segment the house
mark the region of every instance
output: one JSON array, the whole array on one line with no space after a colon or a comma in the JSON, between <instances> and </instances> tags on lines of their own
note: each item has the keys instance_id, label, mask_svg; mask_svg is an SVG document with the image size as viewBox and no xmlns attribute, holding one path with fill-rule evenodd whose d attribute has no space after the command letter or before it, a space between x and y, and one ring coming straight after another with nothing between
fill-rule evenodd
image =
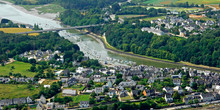
<instances>
[{"instance_id":1,"label":"house","mask_svg":"<svg viewBox=\"0 0 220 110\"><path fill-rule=\"evenodd\" d=\"M26 102L26 98L14 98L13 100L13 104L25 104Z\"/></svg>"},{"instance_id":2,"label":"house","mask_svg":"<svg viewBox=\"0 0 220 110\"><path fill-rule=\"evenodd\" d=\"M140 91L138 90L132 90L131 93L133 96L139 96Z\"/></svg>"},{"instance_id":3,"label":"house","mask_svg":"<svg viewBox=\"0 0 220 110\"><path fill-rule=\"evenodd\" d=\"M179 94L183 94L183 89L179 86L177 86L173 88L173 90L178 92Z\"/></svg>"},{"instance_id":4,"label":"house","mask_svg":"<svg viewBox=\"0 0 220 110\"><path fill-rule=\"evenodd\" d=\"M112 81L110 82L115 83L116 79L116 76L109 76L108 78L107 76L107 81Z\"/></svg>"},{"instance_id":5,"label":"house","mask_svg":"<svg viewBox=\"0 0 220 110\"><path fill-rule=\"evenodd\" d=\"M62 74L64 70L62 70L55 72L56 77L57 76L60 76Z\"/></svg>"},{"instance_id":6,"label":"house","mask_svg":"<svg viewBox=\"0 0 220 110\"><path fill-rule=\"evenodd\" d=\"M47 103L46 105L46 109L49 110L53 110L54 108L54 103Z\"/></svg>"},{"instance_id":7,"label":"house","mask_svg":"<svg viewBox=\"0 0 220 110\"><path fill-rule=\"evenodd\" d=\"M190 92L191 93L192 92L192 88L187 86L184 88L188 91L186 92Z\"/></svg>"},{"instance_id":8,"label":"house","mask_svg":"<svg viewBox=\"0 0 220 110\"><path fill-rule=\"evenodd\" d=\"M138 85L137 84L136 89L143 91L145 88L145 86L143 85Z\"/></svg>"},{"instance_id":9,"label":"house","mask_svg":"<svg viewBox=\"0 0 220 110\"><path fill-rule=\"evenodd\" d=\"M155 90L153 89L144 89L143 94L145 96L150 96L155 95Z\"/></svg>"},{"instance_id":10,"label":"house","mask_svg":"<svg viewBox=\"0 0 220 110\"><path fill-rule=\"evenodd\" d=\"M172 103L173 101L173 99L172 94L165 94L165 101L168 103Z\"/></svg>"},{"instance_id":11,"label":"house","mask_svg":"<svg viewBox=\"0 0 220 110\"><path fill-rule=\"evenodd\" d=\"M96 99L98 102L104 100L105 96L103 95L101 96L96 96Z\"/></svg>"},{"instance_id":12,"label":"house","mask_svg":"<svg viewBox=\"0 0 220 110\"><path fill-rule=\"evenodd\" d=\"M64 97L65 96L73 96L77 95L76 90L69 89L65 89L62 91Z\"/></svg>"},{"instance_id":13,"label":"house","mask_svg":"<svg viewBox=\"0 0 220 110\"><path fill-rule=\"evenodd\" d=\"M183 103L184 101L186 105L187 103L188 105L189 101L198 100L200 102L201 102L201 98L200 93L193 93L190 95L185 95L187 96L183 99Z\"/></svg>"},{"instance_id":14,"label":"house","mask_svg":"<svg viewBox=\"0 0 220 110\"><path fill-rule=\"evenodd\" d=\"M70 75L70 71L71 70L67 69L63 71L64 76L69 76Z\"/></svg>"},{"instance_id":15,"label":"house","mask_svg":"<svg viewBox=\"0 0 220 110\"><path fill-rule=\"evenodd\" d=\"M113 86L111 81L110 82L109 80L107 84L108 88L112 88Z\"/></svg>"},{"instance_id":16,"label":"house","mask_svg":"<svg viewBox=\"0 0 220 110\"><path fill-rule=\"evenodd\" d=\"M120 81L119 86L126 87L132 87L136 85L136 82L132 80L131 81L121 82Z\"/></svg>"},{"instance_id":17,"label":"house","mask_svg":"<svg viewBox=\"0 0 220 110\"><path fill-rule=\"evenodd\" d=\"M122 90L124 91L119 91L119 95L120 97L124 97L128 96L127 90Z\"/></svg>"},{"instance_id":18,"label":"house","mask_svg":"<svg viewBox=\"0 0 220 110\"><path fill-rule=\"evenodd\" d=\"M46 97L45 99L44 95L41 95L40 97L40 101L39 102L43 103L41 104L46 104Z\"/></svg>"},{"instance_id":19,"label":"house","mask_svg":"<svg viewBox=\"0 0 220 110\"><path fill-rule=\"evenodd\" d=\"M4 106L7 105L5 106L12 105L13 104L13 100L11 99L2 99L4 100L0 100L0 106Z\"/></svg>"},{"instance_id":20,"label":"house","mask_svg":"<svg viewBox=\"0 0 220 110\"><path fill-rule=\"evenodd\" d=\"M89 107L89 101L80 101L80 106L81 108L85 108Z\"/></svg>"},{"instance_id":21,"label":"house","mask_svg":"<svg viewBox=\"0 0 220 110\"><path fill-rule=\"evenodd\" d=\"M64 104L55 103L55 108L56 110L61 109L63 109L67 106Z\"/></svg>"},{"instance_id":22,"label":"house","mask_svg":"<svg viewBox=\"0 0 220 110\"><path fill-rule=\"evenodd\" d=\"M143 27L141 30L142 32L145 31L149 32L150 34L150 32L159 36L165 35L166 34L162 31L158 29L156 29L152 27L151 28Z\"/></svg>"},{"instance_id":23,"label":"house","mask_svg":"<svg viewBox=\"0 0 220 110\"><path fill-rule=\"evenodd\" d=\"M44 107L42 103L40 101L37 105L36 110L44 110Z\"/></svg>"},{"instance_id":24,"label":"house","mask_svg":"<svg viewBox=\"0 0 220 110\"><path fill-rule=\"evenodd\" d=\"M201 96L201 100L204 102L208 101L212 101L215 100L213 94L211 93L205 93L207 94L203 93L199 96Z\"/></svg>"},{"instance_id":25,"label":"house","mask_svg":"<svg viewBox=\"0 0 220 110\"><path fill-rule=\"evenodd\" d=\"M73 77L71 79L70 77L66 83L69 87L77 83L77 79Z\"/></svg>"},{"instance_id":26,"label":"house","mask_svg":"<svg viewBox=\"0 0 220 110\"><path fill-rule=\"evenodd\" d=\"M173 94L174 90L173 92L173 88L169 87L164 87L163 89L166 93L171 94Z\"/></svg>"},{"instance_id":27,"label":"house","mask_svg":"<svg viewBox=\"0 0 220 110\"><path fill-rule=\"evenodd\" d=\"M95 89L95 93L98 94L102 93L103 91L104 93L104 89L101 87L96 87Z\"/></svg>"},{"instance_id":28,"label":"house","mask_svg":"<svg viewBox=\"0 0 220 110\"><path fill-rule=\"evenodd\" d=\"M108 96L112 98L115 94L116 96L116 91L114 90L108 90L110 91L106 94L110 95Z\"/></svg>"},{"instance_id":29,"label":"house","mask_svg":"<svg viewBox=\"0 0 220 110\"><path fill-rule=\"evenodd\" d=\"M44 85L44 88L50 88L50 85Z\"/></svg>"},{"instance_id":30,"label":"house","mask_svg":"<svg viewBox=\"0 0 220 110\"><path fill-rule=\"evenodd\" d=\"M33 102L31 98L28 96L26 99L27 103L29 104Z\"/></svg>"},{"instance_id":31,"label":"house","mask_svg":"<svg viewBox=\"0 0 220 110\"><path fill-rule=\"evenodd\" d=\"M181 79L177 78L176 78L174 79L173 80L173 84L176 86L181 86Z\"/></svg>"}]
</instances>

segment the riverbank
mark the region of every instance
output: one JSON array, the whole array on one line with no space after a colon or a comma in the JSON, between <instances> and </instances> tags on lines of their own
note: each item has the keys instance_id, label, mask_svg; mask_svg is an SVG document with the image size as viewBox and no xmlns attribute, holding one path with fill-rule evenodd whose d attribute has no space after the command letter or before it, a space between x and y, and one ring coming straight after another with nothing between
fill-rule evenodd
<instances>
[{"instance_id":1,"label":"riverbank","mask_svg":"<svg viewBox=\"0 0 220 110\"><path fill-rule=\"evenodd\" d=\"M145 56L131 53L127 52L124 52L120 50L116 49L107 42L107 40L103 40L106 38L103 38L100 36L93 33L90 33L87 35L96 39L103 45L105 49L111 52L118 54L127 56L131 56L135 58L139 58L139 59L152 61L162 64L166 65L167 67L171 67L169 66L180 68L178 67L183 67L183 66L192 68L204 70L208 70L218 72L220 72L220 68L215 67L211 67L203 65L198 65L192 64L188 62L174 62L166 60L156 58L152 58Z\"/></svg>"},{"instance_id":2,"label":"riverbank","mask_svg":"<svg viewBox=\"0 0 220 110\"><path fill-rule=\"evenodd\" d=\"M25 13L40 17L48 19L51 19L56 20L57 16L59 16L59 13L43 13L39 14L39 12L36 8L30 9L32 10L27 10L23 7L18 5L14 5L14 4L8 1L2 0L0 0L1 3L4 3L10 5L19 10Z\"/></svg>"}]
</instances>

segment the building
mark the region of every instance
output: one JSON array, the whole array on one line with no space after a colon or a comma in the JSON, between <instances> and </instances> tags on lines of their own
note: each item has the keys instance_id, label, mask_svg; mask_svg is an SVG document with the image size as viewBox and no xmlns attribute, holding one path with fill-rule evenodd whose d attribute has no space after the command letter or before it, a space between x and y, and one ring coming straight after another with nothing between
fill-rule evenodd
<instances>
[{"instance_id":1,"label":"building","mask_svg":"<svg viewBox=\"0 0 220 110\"><path fill-rule=\"evenodd\" d=\"M141 32L146 31L150 33L153 33L159 36L165 35L166 34L162 31L158 29L152 28L143 27L141 30L143 31Z\"/></svg>"},{"instance_id":2,"label":"building","mask_svg":"<svg viewBox=\"0 0 220 110\"><path fill-rule=\"evenodd\" d=\"M207 93L205 94L203 93L199 96L201 96L201 100L204 102L209 101L207 102L215 100L213 94L211 93Z\"/></svg>"},{"instance_id":3,"label":"building","mask_svg":"<svg viewBox=\"0 0 220 110\"><path fill-rule=\"evenodd\" d=\"M101 87L96 87L95 89L95 93L98 94L102 93L103 91L104 93L104 89Z\"/></svg>"},{"instance_id":4,"label":"building","mask_svg":"<svg viewBox=\"0 0 220 110\"><path fill-rule=\"evenodd\" d=\"M153 89L144 89L143 94L145 96L150 96L155 95L155 90Z\"/></svg>"},{"instance_id":5,"label":"building","mask_svg":"<svg viewBox=\"0 0 220 110\"><path fill-rule=\"evenodd\" d=\"M73 96L77 95L76 90L69 89L65 89L62 91L64 97L65 96Z\"/></svg>"},{"instance_id":6,"label":"building","mask_svg":"<svg viewBox=\"0 0 220 110\"><path fill-rule=\"evenodd\" d=\"M85 108L89 107L89 101L80 101L80 106L81 108Z\"/></svg>"},{"instance_id":7,"label":"building","mask_svg":"<svg viewBox=\"0 0 220 110\"><path fill-rule=\"evenodd\" d=\"M173 98L171 94L166 94L165 97L165 101L168 103L172 103L173 102Z\"/></svg>"}]
</instances>

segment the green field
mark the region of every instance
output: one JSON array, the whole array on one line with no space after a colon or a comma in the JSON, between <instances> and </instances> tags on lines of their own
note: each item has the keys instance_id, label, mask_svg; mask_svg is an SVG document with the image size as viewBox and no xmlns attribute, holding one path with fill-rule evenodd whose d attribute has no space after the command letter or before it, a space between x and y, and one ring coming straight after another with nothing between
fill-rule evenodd
<instances>
[{"instance_id":1,"label":"green field","mask_svg":"<svg viewBox=\"0 0 220 110\"><path fill-rule=\"evenodd\" d=\"M90 94L83 94L85 95L81 95L73 96L72 98L74 103L79 103L81 101L89 101Z\"/></svg>"},{"instance_id":2,"label":"green field","mask_svg":"<svg viewBox=\"0 0 220 110\"><path fill-rule=\"evenodd\" d=\"M18 98L31 96L35 94L38 94L39 90L33 87L33 89L32 87L30 91L28 88L28 85L22 84L17 85L11 84L0 84L0 100L3 99L10 98L8 99L14 98Z\"/></svg>"},{"instance_id":3,"label":"green field","mask_svg":"<svg viewBox=\"0 0 220 110\"><path fill-rule=\"evenodd\" d=\"M166 4L175 3L173 4L178 3L182 3L189 2L189 4L193 4L191 3L198 4L216 4L220 3L220 0L147 0L143 3L156 4Z\"/></svg>"},{"instance_id":4,"label":"green field","mask_svg":"<svg viewBox=\"0 0 220 110\"><path fill-rule=\"evenodd\" d=\"M79 101L89 101L90 95L91 94L79 94L81 95L73 96L69 96L71 97L73 101L71 102L77 104L81 102ZM62 93L59 93L57 96L61 98L63 98Z\"/></svg>"},{"instance_id":5,"label":"green field","mask_svg":"<svg viewBox=\"0 0 220 110\"><path fill-rule=\"evenodd\" d=\"M32 65L31 64L18 61L16 61L10 64L8 64L4 66L0 66L0 71L1 69L0 74L1 75L9 75L10 72L15 73L13 74L17 73L21 73L19 74L24 75L28 77L35 77L33 76L37 74L38 73L28 71ZM10 69L12 68L13 65L14 67L14 69Z\"/></svg>"},{"instance_id":6,"label":"green field","mask_svg":"<svg viewBox=\"0 0 220 110\"><path fill-rule=\"evenodd\" d=\"M147 17L142 20L148 21L160 19L165 19L165 16L160 16L156 17Z\"/></svg>"}]
</instances>

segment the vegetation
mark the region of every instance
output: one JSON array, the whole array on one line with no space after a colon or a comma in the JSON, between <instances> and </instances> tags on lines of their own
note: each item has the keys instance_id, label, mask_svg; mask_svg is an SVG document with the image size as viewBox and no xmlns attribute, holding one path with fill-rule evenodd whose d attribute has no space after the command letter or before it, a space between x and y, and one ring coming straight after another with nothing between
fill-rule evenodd
<instances>
[{"instance_id":1,"label":"vegetation","mask_svg":"<svg viewBox=\"0 0 220 110\"><path fill-rule=\"evenodd\" d=\"M63 38L59 37L58 33L54 33L50 32L52 33L47 33L34 37L19 35L8 34L0 33L0 62L8 60L8 59L25 52L28 51L33 50L37 50L39 49L43 51L50 50L55 51L53 50L58 50L64 53L65 53L64 58L66 63L69 63L70 61L77 60L77 59L79 56L83 56L83 53L79 51L79 49L78 45L74 44L73 44L69 41Z\"/></svg>"},{"instance_id":2,"label":"vegetation","mask_svg":"<svg viewBox=\"0 0 220 110\"><path fill-rule=\"evenodd\" d=\"M109 44L113 46L126 52L132 52L138 54L156 57L158 58L167 59L175 61L187 61L196 64L200 64L217 67L220 67L219 52L219 44L218 46L219 40L219 29L215 30L208 30L201 35L191 36L187 39L177 39L176 37L162 36L153 35L152 33L144 32L141 31L141 27L150 27L152 23L146 22L132 21L125 21L124 24L118 24L106 26L103 30L106 34L107 42L108 40ZM136 26L131 24L135 22ZM182 15L185 16L184 12ZM192 49L187 49L190 48ZM197 54L200 53L202 54Z\"/></svg>"},{"instance_id":3,"label":"vegetation","mask_svg":"<svg viewBox=\"0 0 220 110\"><path fill-rule=\"evenodd\" d=\"M15 62L8 64L4 66L0 66L0 71L1 69L0 76L9 76L9 72L10 73L14 74L19 73L23 76L29 77L33 77L38 73L29 71L30 67L32 66L31 64L18 61L15 61ZM13 66L13 70L12 68Z\"/></svg>"},{"instance_id":4,"label":"vegetation","mask_svg":"<svg viewBox=\"0 0 220 110\"><path fill-rule=\"evenodd\" d=\"M3 99L7 99L18 98L31 96L39 93L39 89L34 87L34 86L30 88L29 87L28 85L24 84L15 85L13 84L0 84L0 95L1 99L0 100Z\"/></svg>"}]
</instances>

